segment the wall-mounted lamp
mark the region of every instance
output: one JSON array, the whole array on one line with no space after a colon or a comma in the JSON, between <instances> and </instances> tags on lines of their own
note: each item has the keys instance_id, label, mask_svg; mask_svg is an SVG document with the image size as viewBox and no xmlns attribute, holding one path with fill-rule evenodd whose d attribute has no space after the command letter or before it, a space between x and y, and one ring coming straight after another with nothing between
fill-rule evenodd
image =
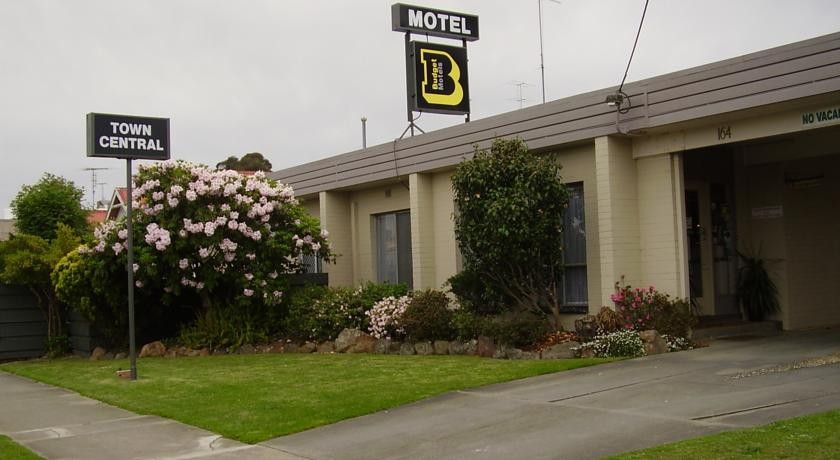
<instances>
[{"instance_id":1,"label":"wall-mounted lamp","mask_svg":"<svg viewBox=\"0 0 840 460\"><path fill-rule=\"evenodd\" d=\"M623 94L617 93L615 94L610 94L606 96L606 102L608 106L613 107L618 107L620 108L624 100Z\"/></svg>"}]
</instances>

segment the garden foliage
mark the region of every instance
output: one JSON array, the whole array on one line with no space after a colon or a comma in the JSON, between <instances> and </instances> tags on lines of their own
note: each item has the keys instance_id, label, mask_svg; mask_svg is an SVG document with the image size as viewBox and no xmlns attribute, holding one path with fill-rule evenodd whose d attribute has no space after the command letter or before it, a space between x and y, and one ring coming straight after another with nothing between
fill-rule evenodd
<instances>
[{"instance_id":1,"label":"garden foliage","mask_svg":"<svg viewBox=\"0 0 840 460\"><path fill-rule=\"evenodd\" d=\"M50 242L37 235L25 234L12 235L8 241L0 242L0 282L26 287L36 298L39 306L44 314L47 324L48 353L60 354L66 350L63 309L56 295L50 275L63 256L80 244L74 230L59 222L54 231L54 237Z\"/></svg>"},{"instance_id":2,"label":"garden foliage","mask_svg":"<svg viewBox=\"0 0 840 460\"><path fill-rule=\"evenodd\" d=\"M450 340L454 334L452 324L453 312L449 307L449 300L445 293L430 289L413 293L409 304L401 319L401 324L409 341L416 341Z\"/></svg>"},{"instance_id":3,"label":"garden foliage","mask_svg":"<svg viewBox=\"0 0 840 460\"><path fill-rule=\"evenodd\" d=\"M301 255L316 254L329 262L332 258L326 238L327 232L321 230L317 220L309 216L299 204L291 188L266 178L261 172L246 177L232 170L219 171L182 161L168 161L140 167L134 178L133 240L135 248L134 274L139 310L174 310L183 306L195 317L208 321L237 315L248 320L248 327L264 329L272 310L279 309L289 282L283 275L301 271ZM126 245L128 234L125 221L105 223L95 231L95 242L81 247L55 274L59 298L96 320L105 318L110 323L105 329L114 331L123 327L124 298L119 291L126 285Z\"/></svg>"},{"instance_id":4,"label":"garden foliage","mask_svg":"<svg viewBox=\"0 0 840 460\"><path fill-rule=\"evenodd\" d=\"M82 190L76 187L74 183L64 178L47 173L36 184L23 186L11 203L11 207L16 220L15 227L19 233L34 235L48 241L53 240L56 236L58 224L63 224L70 228L76 235L81 235L89 231L87 220L87 212L81 207Z\"/></svg>"},{"instance_id":5,"label":"garden foliage","mask_svg":"<svg viewBox=\"0 0 840 460\"><path fill-rule=\"evenodd\" d=\"M355 289L349 288L332 288L317 286L312 286L296 289L292 292L288 304L288 313L284 323L284 333L290 337L300 340L322 341L335 339L344 328L368 329L370 322L366 312L370 311L380 299L391 297L400 297L406 295L408 290L405 284L380 284L368 283Z\"/></svg>"},{"instance_id":6,"label":"garden foliage","mask_svg":"<svg viewBox=\"0 0 840 460\"><path fill-rule=\"evenodd\" d=\"M606 334L600 334L596 336L590 341L582 344L578 347L578 351L591 350L595 357L637 357L645 355L644 345L638 333L632 330L622 330Z\"/></svg>"},{"instance_id":7,"label":"garden foliage","mask_svg":"<svg viewBox=\"0 0 840 460\"><path fill-rule=\"evenodd\" d=\"M692 314L689 302L685 299L672 299L666 294L659 292L652 286L645 288L633 288L629 285L623 285L623 280L615 283L615 293L611 295L611 299L614 303L622 325L625 329L640 331L653 329L662 334L678 337L687 337L691 328L697 321L696 317Z\"/></svg>"},{"instance_id":8,"label":"garden foliage","mask_svg":"<svg viewBox=\"0 0 840 460\"><path fill-rule=\"evenodd\" d=\"M557 328L560 324L560 300L557 294L562 275L563 216L568 202L568 191L561 181L559 164L552 155L542 156L532 153L521 139L497 139L488 151L476 149L474 158L459 164L452 179L457 209L455 217L455 231L464 262L464 275L454 278L453 290L468 307L482 309L533 311L549 316ZM468 305L477 302L492 302L501 297L503 302L497 305Z\"/></svg>"}]
</instances>

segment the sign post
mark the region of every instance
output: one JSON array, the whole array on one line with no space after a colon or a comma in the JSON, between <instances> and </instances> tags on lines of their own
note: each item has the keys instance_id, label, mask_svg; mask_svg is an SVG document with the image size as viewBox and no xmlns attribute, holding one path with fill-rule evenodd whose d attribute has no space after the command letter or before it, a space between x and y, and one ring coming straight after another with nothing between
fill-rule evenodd
<instances>
[{"instance_id":1,"label":"sign post","mask_svg":"<svg viewBox=\"0 0 840 460\"><path fill-rule=\"evenodd\" d=\"M166 160L170 158L170 135L168 118L138 117L134 116L90 113L87 116L87 157L126 158L126 180L127 196L126 201L127 249L127 261L126 265L128 297L130 376L131 381L137 379L135 323L133 231L132 209L133 205L132 176L132 159Z\"/></svg>"},{"instance_id":2,"label":"sign post","mask_svg":"<svg viewBox=\"0 0 840 460\"><path fill-rule=\"evenodd\" d=\"M479 38L478 16L397 3L392 5L392 30L405 33L407 101L407 117L412 137L416 128L422 132L415 124L414 111L465 115L465 122L470 121L469 93L466 44ZM411 33L461 40L462 46L458 47L425 42L411 41Z\"/></svg>"}]
</instances>

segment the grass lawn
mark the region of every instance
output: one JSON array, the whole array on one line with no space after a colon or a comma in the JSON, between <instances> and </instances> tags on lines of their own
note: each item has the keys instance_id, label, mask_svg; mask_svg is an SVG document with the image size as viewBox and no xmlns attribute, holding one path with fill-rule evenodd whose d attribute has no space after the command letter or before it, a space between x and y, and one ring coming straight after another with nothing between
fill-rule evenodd
<instances>
[{"instance_id":1,"label":"grass lawn","mask_svg":"<svg viewBox=\"0 0 840 460\"><path fill-rule=\"evenodd\" d=\"M0 460L37 460L41 458L22 446L16 443L6 436L0 435Z\"/></svg>"},{"instance_id":2,"label":"grass lawn","mask_svg":"<svg viewBox=\"0 0 840 460\"><path fill-rule=\"evenodd\" d=\"M759 427L717 434L664 445L609 458L616 459L682 459L693 458L716 459L835 459L840 458L840 409L829 412L790 419Z\"/></svg>"},{"instance_id":3,"label":"grass lawn","mask_svg":"<svg viewBox=\"0 0 840 460\"><path fill-rule=\"evenodd\" d=\"M0 365L0 369L73 390L83 395L142 414L154 414L203 428L243 442L253 443L393 407L449 391L474 387L608 362L602 359L545 360L501 360L462 356L414 356L326 354L265 354L261 355L234 355L188 358L146 358L138 361L138 381L133 382L115 377L115 370L128 368L128 360L92 361L78 359L20 362Z\"/></svg>"}]
</instances>

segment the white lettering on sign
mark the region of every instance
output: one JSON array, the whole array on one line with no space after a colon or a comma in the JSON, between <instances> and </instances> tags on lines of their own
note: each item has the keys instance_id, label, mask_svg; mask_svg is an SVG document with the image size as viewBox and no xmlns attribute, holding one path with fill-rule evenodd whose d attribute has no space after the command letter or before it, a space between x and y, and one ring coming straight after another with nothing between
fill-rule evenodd
<instances>
[{"instance_id":1,"label":"white lettering on sign","mask_svg":"<svg viewBox=\"0 0 840 460\"><path fill-rule=\"evenodd\" d=\"M423 28L431 30L437 30L440 23L440 31L468 35L472 33L466 26L466 19L463 17L450 15L442 13L436 13L429 11L426 12L409 8L408 11L408 23L409 27Z\"/></svg>"},{"instance_id":2,"label":"white lettering on sign","mask_svg":"<svg viewBox=\"0 0 840 460\"><path fill-rule=\"evenodd\" d=\"M99 139L99 145L104 148L127 149L131 149L153 151L164 151L164 150L160 143L160 139L150 139L126 137L114 136L101 136Z\"/></svg>"},{"instance_id":3,"label":"white lettering on sign","mask_svg":"<svg viewBox=\"0 0 840 460\"><path fill-rule=\"evenodd\" d=\"M144 124L126 123L110 122L111 127L114 134L121 134L125 135L127 134L149 136L153 135L152 134L151 124Z\"/></svg>"},{"instance_id":4,"label":"white lettering on sign","mask_svg":"<svg viewBox=\"0 0 840 460\"><path fill-rule=\"evenodd\" d=\"M840 106L816 111L803 113L801 119L802 126L805 127L817 126L829 124L840 123Z\"/></svg>"}]
</instances>

